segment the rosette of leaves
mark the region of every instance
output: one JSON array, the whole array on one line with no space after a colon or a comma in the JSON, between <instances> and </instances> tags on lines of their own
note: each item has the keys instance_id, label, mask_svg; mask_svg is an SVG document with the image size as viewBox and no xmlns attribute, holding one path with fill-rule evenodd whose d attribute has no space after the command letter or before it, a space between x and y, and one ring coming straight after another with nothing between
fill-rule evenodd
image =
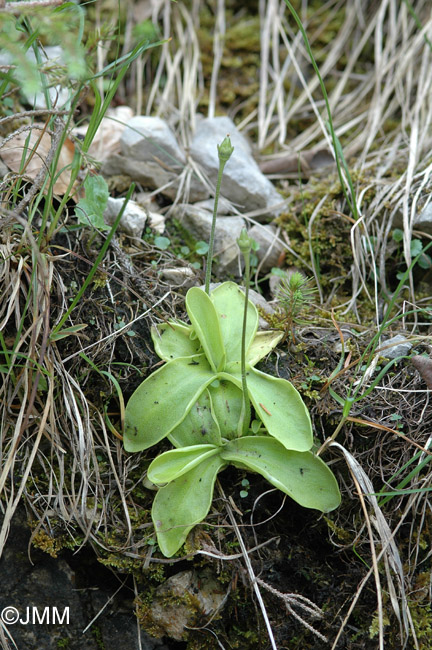
<instances>
[{"instance_id":1,"label":"rosette of leaves","mask_svg":"<svg viewBox=\"0 0 432 650\"><path fill-rule=\"evenodd\" d=\"M200 288L189 289L186 299L186 307L191 323L177 322L164 323L151 331L156 352L167 363L148 377L134 392L126 406L124 445L127 451L135 452L147 449L167 436L176 449L162 453L149 465L147 476L159 487L151 510L160 549L169 558L181 547L191 529L205 518L211 506L215 481L218 473L230 464L261 474L273 485L305 507L326 511L336 508L340 502L340 494L334 475L324 462L310 451L313 441L311 423L308 411L299 394L289 381L260 372L254 366L271 351L282 337L280 332L258 332L258 314L254 305L248 300L245 343L246 359L247 393L254 408L255 418L245 435L239 435L242 406L241 346L244 294L235 283L225 282L208 294Z\"/></svg>"}]
</instances>

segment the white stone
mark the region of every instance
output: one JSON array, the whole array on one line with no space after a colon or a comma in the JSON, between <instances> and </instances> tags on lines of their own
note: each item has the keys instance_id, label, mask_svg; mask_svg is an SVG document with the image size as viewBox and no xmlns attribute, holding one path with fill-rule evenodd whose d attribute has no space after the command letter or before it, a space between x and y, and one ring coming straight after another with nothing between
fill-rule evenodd
<instances>
[{"instance_id":1,"label":"white stone","mask_svg":"<svg viewBox=\"0 0 432 650\"><path fill-rule=\"evenodd\" d=\"M166 166L170 170L178 170L185 165L186 162L184 153L178 143L174 134L166 122L159 117L143 116L135 116L127 122L121 137L121 154L130 160L147 161L151 162L162 163L161 167Z\"/></svg>"},{"instance_id":2,"label":"white stone","mask_svg":"<svg viewBox=\"0 0 432 650\"><path fill-rule=\"evenodd\" d=\"M119 230L125 232L127 235L135 237L141 237L144 229L147 217L147 211L134 201L130 200L127 205L125 211L122 216L119 225ZM104 220L109 225L113 224L121 209L125 199L123 198L113 198L109 197L106 210L104 212Z\"/></svg>"},{"instance_id":3,"label":"white stone","mask_svg":"<svg viewBox=\"0 0 432 650\"><path fill-rule=\"evenodd\" d=\"M269 225L254 225L248 232L249 236L259 244L259 248L255 253L258 258L260 270L262 273L266 273L278 264L279 259L284 250L283 246L278 240L276 235L277 231L276 227Z\"/></svg>"},{"instance_id":4,"label":"white stone","mask_svg":"<svg viewBox=\"0 0 432 650\"><path fill-rule=\"evenodd\" d=\"M428 203L418 215L416 215L414 222L414 228L417 230L423 231L427 233L432 234L432 203Z\"/></svg>"},{"instance_id":5,"label":"white stone","mask_svg":"<svg viewBox=\"0 0 432 650\"><path fill-rule=\"evenodd\" d=\"M244 220L240 217L227 217L219 216L216 221L215 236L214 256L218 258L218 266L219 272L226 272L238 275L239 271L240 253L236 241L240 235L242 230L245 226ZM184 227L188 229L197 240L209 241L212 221L212 212L199 208L192 205L180 204L175 210L173 214L180 221Z\"/></svg>"},{"instance_id":6,"label":"white stone","mask_svg":"<svg viewBox=\"0 0 432 650\"><path fill-rule=\"evenodd\" d=\"M257 219L267 218L269 214L279 214L282 209L273 207L281 203L283 199L272 184L260 170L252 155L250 146L247 140L238 130L230 118L226 117L216 117L199 120L190 148L190 152L194 160L200 164L212 182L216 184L219 163L217 145L221 143L228 134L235 149L225 166L222 182L221 194L243 211L263 210L263 214L257 217Z\"/></svg>"},{"instance_id":7,"label":"white stone","mask_svg":"<svg viewBox=\"0 0 432 650\"><path fill-rule=\"evenodd\" d=\"M182 286L188 288L193 286L197 284L196 279L196 274L191 267L178 267L176 268L170 268L162 269L161 274L162 278L170 284L174 286Z\"/></svg>"},{"instance_id":8,"label":"white stone","mask_svg":"<svg viewBox=\"0 0 432 650\"><path fill-rule=\"evenodd\" d=\"M390 359L394 359L398 357L407 355L410 351L412 347L412 343L410 343L402 334L398 334L384 341L380 349L380 354L384 357Z\"/></svg>"},{"instance_id":9,"label":"white stone","mask_svg":"<svg viewBox=\"0 0 432 650\"><path fill-rule=\"evenodd\" d=\"M64 52L61 46L46 46L43 48L39 48L39 55L42 64L48 63L53 67L64 66L65 60ZM70 98L70 91L59 84L59 85L49 87L47 90L51 101L51 106L59 109L63 107ZM38 92L34 95L25 97L30 105L36 109L42 109L47 108L47 106L44 92ZM0 52L0 65L8 65L14 62L9 52ZM34 64L36 63L36 55L31 47L26 50L25 54L26 58Z\"/></svg>"}]
</instances>

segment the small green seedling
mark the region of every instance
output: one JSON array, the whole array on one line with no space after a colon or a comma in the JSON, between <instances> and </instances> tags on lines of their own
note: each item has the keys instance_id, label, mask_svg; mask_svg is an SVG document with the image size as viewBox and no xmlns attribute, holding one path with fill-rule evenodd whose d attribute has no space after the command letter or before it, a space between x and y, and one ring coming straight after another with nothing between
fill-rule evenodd
<instances>
[{"instance_id":1,"label":"small green seedling","mask_svg":"<svg viewBox=\"0 0 432 650\"><path fill-rule=\"evenodd\" d=\"M86 226L90 226L98 230L107 231L112 228L105 223L103 214L107 206L109 195L108 185L103 177L99 175L88 175L84 182L85 198L81 199L78 203L75 210L79 223Z\"/></svg>"},{"instance_id":2,"label":"small green seedling","mask_svg":"<svg viewBox=\"0 0 432 650\"><path fill-rule=\"evenodd\" d=\"M282 278L277 290L277 297L286 331L291 333L292 340L295 342L294 325L301 325L303 322L302 318L313 302L317 289L311 285L311 279L307 278L297 271L289 275L285 274Z\"/></svg>"},{"instance_id":3,"label":"small green seedling","mask_svg":"<svg viewBox=\"0 0 432 650\"><path fill-rule=\"evenodd\" d=\"M256 364L274 348L284 335L280 332L258 331L258 312L248 298L250 241L244 232L238 242L246 262L246 294L234 282L225 282L209 293L209 265L207 269L206 290L194 287L186 294L186 308L191 324L180 321L165 323L151 329L156 354L167 363L146 379L134 392L127 405L125 415L124 447L128 452L146 450L167 436L176 449L158 455L149 466L147 474L149 480L160 487L153 502L152 515L160 550L168 558L179 550L191 529L206 517L211 506L215 481L219 472L231 465L260 474L274 486L290 496L302 506L328 512L340 504L340 494L334 475L324 462L310 451L313 443L312 427L308 411L300 395L291 383L284 379L273 377L255 368ZM209 260L211 265L212 247L210 243ZM251 423L251 405L254 413Z\"/></svg>"}]
</instances>

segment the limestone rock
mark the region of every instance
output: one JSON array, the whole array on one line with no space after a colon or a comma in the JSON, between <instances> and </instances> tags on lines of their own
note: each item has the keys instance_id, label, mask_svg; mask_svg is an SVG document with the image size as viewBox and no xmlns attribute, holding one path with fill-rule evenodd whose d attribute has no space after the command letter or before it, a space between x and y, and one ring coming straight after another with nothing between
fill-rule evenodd
<instances>
[{"instance_id":1,"label":"limestone rock","mask_svg":"<svg viewBox=\"0 0 432 650\"><path fill-rule=\"evenodd\" d=\"M49 64L49 67L53 68L65 65L65 53L60 45L50 46L38 47L38 57L43 65ZM69 90L60 84L46 88L51 101L51 106L59 109L64 107L69 98ZM26 96L27 102L35 109L43 109L47 108L45 93L41 91L33 95ZM14 62L9 52L2 51L0 54L0 65L5 66L15 63ZM25 52L26 58L33 64L37 64L36 56L31 46Z\"/></svg>"},{"instance_id":2,"label":"limestone rock","mask_svg":"<svg viewBox=\"0 0 432 650\"><path fill-rule=\"evenodd\" d=\"M217 117L213 118L205 118L198 122L196 131L191 144L190 151L193 158L201 165L215 185L219 166L217 146L229 133L234 152L225 167L222 183L222 194L240 209L244 211L262 210L263 214L260 218L264 219L270 214L274 215L280 213L280 208L274 208L275 204L281 204L282 198L271 183L260 170L252 155L250 146L247 140L238 130L230 118L226 117Z\"/></svg>"},{"instance_id":3,"label":"limestone rock","mask_svg":"<svg viewBox=\"0 0 432 650\"><path fill-rule=\"evenodd\" d=\"M245 225L244 220L240 217L228 217L219 216L216 222L214 256L217 256L218 262L219 272L224 272L238 274L239 268L239 250L236 241ZM180 204L175 210L173 214L182 224L186 228L190 231L197 240L209 241L212 219L212 212L190 205Z\"/></svg>"},{"instance_id":4,"label":"limestone rock","mask_svg":"<svg viewBox=\"0 0 432 650\"><path fill-rule=\"evenodd\" d=\"M124 232L128 235L134 237L141 237L143 232L147 217L147 214L144 208L143 208L134 201L130 200L127 205L125 210L120 220L119 226L119 230ZM104 213L104 220L109 225L113 224L121 209L124 202L124 198L113 198L109 197L106 209Z\"/></svg>"},{"instance_id":5,"label":"limestone rock","mask_svg":"<svg viewBox=\"0 0 432 650\"><path fill-rule=\"evenodd\" d=\"M119 106L108 109L98 128L90 146L88 153L101 163L109 157L109 155L120 153L120 141L127 122L133 117L133 110L128 106ZM85 137L88 129L88 124L77 127L72 131L75 136Z\"/></svg>"},{"instance_id":6,"label":"limestone rock","mask_svg":"<svg viewBox=\"0 0 432 650\"><path fill-rule=\"evenodd\" d=\"M168 282L172 286L189 288L197 284L196 279L196 274L191 267L178 267L176 268L166 268L161 271L161 275L164 280Z\"/></svg>"},{"instance_id":7,"label":"limestone rock","mask_svg":"<svg viewBox=\"0 0 432 650\"><path fill-rule=\"evenodd\" d=\"M208 571L204 570L199 574L194 571L183 571L174 575L166 580L156 591L149 614L153 625L161 636L167 635L175 640L182 640L186 627L193 627L202 616L207 617L219 609L223 603L225 596L220 584Z\"/></svg>"},{"instance_id":8,"label":"limestone rock","mask_svg":"<svg viewBox=\"0 0 432 650\"><path fill-rule=\"evenodd\" d=\"M125 175L147 188L159 190L162 195L172 200L176 199L179 188L178 170L164 168L158 162L154 161L137 160L120 154L112 154L102 165L101 172L105 177L109 177L119 175ZM199 180L192 176L190 181L189 194L189 201L194 202L208 198L209 194L207 190Z\"/></svg>"},{"instance_id":9,"label":"limestone rock","mask_svg":"<svg viewBox=\"0 0 432 650\"><path fill-rule=\"evenodd\" d=\"M186 163L185 155L178 143L176 138L173 132L165 121L158 117L144 116L135 116L127 122L120 141L122 155L129 159L141 161L161 162L162 164L170 169L179 171Z\"/></svg>"},{"instance_id":10,"label":"limestone rock","mask_svg":"<svg viewBox=\"0 0 432 650\"><path fill-rule=\"evenodd\" d=\"M276 227L269 225L254 225L248 232L249 236L259 244L259 248L256 252L260 265L261 272L266 273L276 266L280 257L284 250L283 246L278 240L276 235L277 231Z\"/></svg>"},{"instance_id":11,"label":"limestone rock","mask_svg":"<svg viewBox=\"0 0 432 650\"><path fill-rule=\"evenodd\" d=\"M390 359L394 359L398 357L406 355L411 351L412 345L403 335L398 334L384 341L380 349L383 357Z\"/></svg>"},{"instance_id":12,"label":"limestone rock","mask_svg":"<svg viewBox=\"0 0 432 650\"><path fill-rule=\"evenodd\" d=\"M423 209L416 217L414 221L414 228L427 233L432 234L432 203L428 203Z\"/></svg>"}]
</instances>

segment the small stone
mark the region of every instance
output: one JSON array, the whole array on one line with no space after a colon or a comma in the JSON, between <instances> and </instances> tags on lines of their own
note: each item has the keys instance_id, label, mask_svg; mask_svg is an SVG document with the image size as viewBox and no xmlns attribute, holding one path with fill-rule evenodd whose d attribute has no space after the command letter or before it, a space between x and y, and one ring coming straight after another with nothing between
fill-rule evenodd
<instances>
[{"instance_id":1,"label":"small stone","mask_svg":"<svg viewBox=\"0 0 432 650\"><path fill-rule=\"evenodd\" d=\"M143 232L147 218L147 211L134 201L130 200L127 205L125 211L120 219L119 230L125 232L127 235L140 238ZM121 209L125 199L121 198L113 198L109 197L108 200L107 207L104 213L104 220L109 225L113 224Z\"/></svg>"},{"instance_id":2,"label":"small stone","mask_svg":"<svg viewBox=\"0 0 432 650\"><path fill-rule=\"evenodd\" d=\"M159 117L143 116L135 116L127 122L120 141L122 155L131 160L145 161L149 161L164 165L170 170L174 170L179 171L186 163L185 155L183 151L180 147L173 132L165 121Z\"/></svg>"},{"instance_id":3,"label":"small stone","mask_svg":"<svg viewBox=\"0 0 432 650\"><path fill-rule=\"evenodd\" d=\"M42 64L48 65L54 69L57 67L64 66L66 57L61 46L50 46L38 47L38 56ZM70 95L69 90L61 84L55 86L51 86L46 89L51 101L51 108L61 109L69 99ZM47 108L45 93L41 91L31 96L26 96L28 103L35 109L43 109ZM3 52L0 55L0 65L8 65L14 62L9 52ZM37 64L36 56L31 46L25 52L25 57L33 64Z\"/></svg>"},{"instance_id":4,"label":"small stone","mask_svg":"<svg viewBox=\"0 0 432 650\"><path fill-rule=\"evenodd\" d=\"M240 209L247 211L261 210L262 214L255 218L266 219L270 213L276 215L280 213L280 208L273 207L284 201L273 185L260 170L252 155L250 146L247 140L238 130L230 118L226 117L216 117L199 120L191 145L190 151L193 158L200 164L211 180L215 185L219 166L219 162L217 146L228 133L235 150L226 164L222 180L221 194Z\"/></svg>"},{"instance_id":5,"label":"small stone","mask_svg":"<svg viewBox=\"0 0 432 650\"><path fill-rule=\"evenodd\" d=\"M8 167L0 160L0 178L4 178L4 177L9 171Z\"/></svg>"},{"instance_id":6,"label":"small stone","mask_svg":"<svg viewBox=\"0 0 432 650\"><path fill-rule=\"evenodd\" d=\"M131 107L127 106L118 106L113 108L108 109L98 128L90 146L88 153L100 162L106 160L109 156L120 152L120 140L127 123L133 116L133 111ZM82 125L72 131L75 136L85 137L88 129L88 125Z\"/></svg>"},{"instance_id":7,"label":"small stone","mask_svg":"<svg viewBox=\"0 0 432 650\"><path fill-rule=\"evenodd\" d=\"M144 187L160 191L162 195L172 200L176 200L179 189L179 177L178 170L168 170L161 166L158 162L130 159L123 155L119 154L112 154L107 160L103 162L101 169L102 174L106 177L122 175L128 176L131 180L139 183ZM193 203L208 198L209 192L204 186L195 176L191 176L188 191L188 200Z\"/></svg>"},{"instance_id":8,"label":"small stone","mask_svg":"<svg viewBox=\"0 0 432 650\"><path fill-rule=\"evenodd\" d=\"M179 267L177 268L166 268L161 271L161 277L165 280L170 284L177 287L181 286L187 288L197 285L196 279L196 275L194 271L189 267Z\"/></svg>"},{"instance_id":9,"label":"small stone","mask_svg":"<svg viewBox=\"0 0 432 650\"><path fill-rule=\"evenodd\" d=\"M220 583L212 575L209 570L202 570L199 575L196 571L183 571L172 576L156 589L155 595L149 612L156 636L168 636L176 640L182 640L186 628L195 625L201 617L207 617L221 608L225 595Z\"/></svg>"},{"instance_id":10,"label":"small stone","mask_svg":"<svg viewBox=\"0 0 432 650\"><path fill-rule=\"evenodd\" d=\"M238 275L240 266L239 267L240 253L236 241L245 225L244 220L240 217L227 217L219 216L216 222L214 256L218 258L218 262L219 272L233 273ZM193 205L179 204L172 213L181 223L184 227L188 229L197 240L209 241L212 221L212 212L197 207Z\"/></svg>"},{"instance_id":11,"label":"small stone","mask_svg":"<svg viewBox=\"0 0 432 650\"><path fill-rule=\"evenodd\" d=\"M414 228L427 233L432 234L432 203L428 203L419 214L418 214L414 220Z\"/></svg>"},{"instance_id":12,"label":"small stone","mask_svg":"<svg viewBox=\"0 0 432 650\"><path fill-rule=\"evenodd\" d=\"M256 252L258 259L261 272L266 273L270 271L273 267L277 266L280 257L284 250L283 246L278 239L276 234L278 229L271 225L254 225L249 231L248 235L259 244L259 248Z\"/></svg>"},{"instance_id":13,"label":"small stone","mask_svg":"<svg viewBox=\"0 0 432 650\"><path fill-rule=\"evenodd\" d=\"M398 334L384 341L380 349L380 354L384 357L390 359L394 359L398 357L405 356L411 351L412 345L403 335Z\"/></svg>"},{"instance_id":14,"label":"small stone","mask_svg":"<svg viewBox=\"0 0 432 650\"><path fill-rule=\"evenodd\" d=\"M271 295L273 299L277 298L279 286L281 282L282 278L281 276L275 274L271 274L269 280L269 290Z\"/></svg>"}]
</instances>

